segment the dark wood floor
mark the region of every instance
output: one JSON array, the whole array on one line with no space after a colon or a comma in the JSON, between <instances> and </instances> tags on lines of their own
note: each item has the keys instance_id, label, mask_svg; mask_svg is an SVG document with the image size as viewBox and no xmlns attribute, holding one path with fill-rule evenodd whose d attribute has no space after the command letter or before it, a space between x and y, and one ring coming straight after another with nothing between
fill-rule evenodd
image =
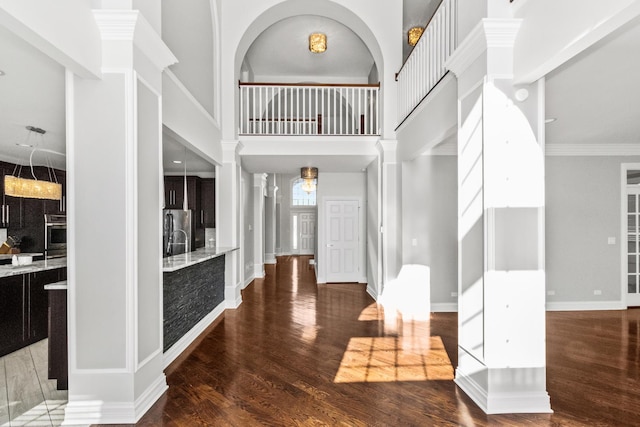
<instances>
[{"instance_id":1,"label":"dark wood floor","mask_svg":"<svg viewBox=\"0 0 640 427\"><path fill-rule=\"evenodd\" d=\"M640 425L639 339L640 310L608 312L551 312L547 314L547 381L554 414L486 416L451 380L457 361L457 319L455 313L434 313L429 323L391 320L385 320L361 284L316 285L306 257L281 257L263 280L257 280L243 291L243 304L236 310L228 310L198 343L167 370L169 389L137 425L144 426L320 426L597 426Z\"/></svg>"}]
</instances>

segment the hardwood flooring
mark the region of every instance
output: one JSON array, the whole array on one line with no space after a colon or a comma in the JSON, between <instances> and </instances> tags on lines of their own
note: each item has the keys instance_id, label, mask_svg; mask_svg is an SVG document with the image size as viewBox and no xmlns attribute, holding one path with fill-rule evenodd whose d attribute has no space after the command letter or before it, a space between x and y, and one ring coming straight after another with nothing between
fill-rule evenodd
<instances>
[{"instance_id":1,"label":"hardwood flooring","mask_svg":"<svg viewBox=\"0 0 640 427\"><path fill-rule=\"evenodd\" d=\"M547 380L554 414L518 414L487 416L450 380L457 362L457 315L453 313L433 313L429 323L385 318L361 284L316 285L307 257L280 257L277 266L268 266L266 278L255 281L243 291L243 303L237 310L230 310L196 343L167 370L168 391L137 424L141 426L543 426L623 426L640 425L639 339L640 310L601 312L548 312L547 317Z\"/></svg>"},{"instance_id":2,"label":"hardwood flooring","mask_svg":"<svg viewBox=\"0 0 640 427\"><path fill-rule=\"evenodd\" d=\"M64 408L67 402L67 392L56 390L56 380L48 380L47 338L36 343L0 358L0 426L5 427L32 426L60 426L64 416Z\"/></svg>"}]
</instances>

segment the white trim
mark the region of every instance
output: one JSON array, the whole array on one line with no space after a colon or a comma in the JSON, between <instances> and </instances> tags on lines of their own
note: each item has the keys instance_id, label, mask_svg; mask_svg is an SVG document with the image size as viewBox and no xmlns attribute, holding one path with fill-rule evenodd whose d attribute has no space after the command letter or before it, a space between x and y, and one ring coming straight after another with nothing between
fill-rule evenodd
<instances>
[{"instance_id":1,"label":"white trim","mask_svg":"<svg viewBox=\"0 0 640 427\"><path fill-rule=\"evenodd\" d=\"M277 261L274 254L272 253L269 253L265 254L265 264L272 265L277 264Z\"/></svg>"},{"instance_id":2,"label":"white trim","mask_svg":"<svg viewBox=\"0 0 640 427\"><path fill-rule=\"evenodd\" d=\"M511 390L507 392L493 392L489 393L478 384L473 378L458 367L454 381L460 388L465 393L487 414L528 413L553 413L550 404L550 399L549 394L545 391L520 391Z\"/></svg>"},{"instance_id":3,"label":"white trim","mask_svg":"<svg viewBox=\"0 0 640 427\"><path fill-rule=\"evenodd\" d=\"M611 310L622 310L626 309L626 305L621 301L568 301L566 302L546 302L546 311L588 311Z\"/></svg>"},{"instance_id":4,"label":"white trim","mask_svg":"<svg viewBox=\"0 0 640 427\"><path fill-rule=\"evenodd\" d=\"M239 295L238 295L234 301L225 300L226 308L229 309L236 309L240 306L242 302L242 298L241 294ZM233 287L226 287L227 289L229 288L233 289L234 292L235 290L235 286Z\"/></svg>"},{"instance_id":5,"label":"white trim","mask_svg":"<svg viewBox=\"0 0 640 427\"><path fill-rule=\"evenodd\" d=\"M371 285L373 284L368 284L366 288L366 292L376 301L378 300L378 295L376 289Z\"/></svg>"},{"instance_id":6,"label":"white trim","mask_svg":"<svg viewBox=\"0 0 640 427\"><path fill-rule=\"evenodd\" d=\"M265 274L264 265L259 263L255 264L254 265L254 278L264 278Z\"/></svg>"},{"instance_id":7,"label":"white trim","mask_svg":"<svg viewBox=\"0 0 640 427\"><path fill-rule=\"evenodd\" d=\"M624 143L610 144L606 143L596 144L567 144L560 143L556 144L545 144L545 156L633 156L640 155L640 144L636 143Z\"/></svg>"},{"instance_id":8,"label":"white trim","mask_svg":"<svg viewBox=\"0 0 640 427\"><path fill-rule=\"evenodd\" d=\"M242 289L244 289L255 280L255 276L253 275L246 279L245 280L242 286Z\"/></svg>"},{"instance_id":9,"label":"white trim","mask_svg":"<svg viewBox=\"0 0 640 427\"><path fill-rule=\"evenodd\" d=\"M161 396L168 388L164 374L161 374L133 403L125 402L83 401L77 401L73 400L68 403L65 409L65 415L64 420L61 425L74 425L113 424L128 424L138 422L142 417Z\"/></svg>"},{"instance_id":10,"label":"white trim","mask_svg":"<svg viewBox=\"0 0 640 427\"><path fill-rule=\"evenodd\" d=\"M187 349L190 344L194 341L220 316L224 313L225 307L225 302L223 301L206 316L193 327L181 338L166 351L163 356L163 369L165 369L181 354Z\"/></svg>"},{"instance_id":11,"label":"white trim","mask_svg":"<svg viewBox=\"0 0 640 427\"><path fill-rule=\"evenodd\" d=\"M431 306L431 312L458 312L458 303L456 302L444 303L433 303L432 301Z\"/></svg>"},{"instance_id":12,"label":"white trim","mask_svg":"<svg viewBox=\"0 0 640 427\"><path fill-rule=\"evenodd\" d=\"M408 124L410 122L426 108L433 100L437 98L437 95L445 89L448 83L457 84L455 76L451 74L446 74L442 79L414 109L410 112L408 116L404 118L402 124L395 130L396 134L401 133Z\"/></svg>"}]
</instances>

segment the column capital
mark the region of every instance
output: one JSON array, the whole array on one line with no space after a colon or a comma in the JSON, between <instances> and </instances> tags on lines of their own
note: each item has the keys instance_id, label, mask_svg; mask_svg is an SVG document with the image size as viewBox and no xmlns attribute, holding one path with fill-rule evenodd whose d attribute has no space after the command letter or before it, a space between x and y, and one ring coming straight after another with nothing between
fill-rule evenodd
<instances>
[{"instance_id":1,"label":"column capital","mask_svg":"<svg viewBox=\"0 0 640 427\"><path fill-rule=\"evenodd\" d=\"M243 144L238 140L228 140L226 141L221 141L221 143L223 154L223 163L240 163L240 156L239 154L243 147Z\"/></svg>"},{"instance_id":2,"label":"column capital","mask_svg":"<svg viewBox=\"0 0 640 427\"><path fill-rule=\"evenodd\" d=\"M377 142L376 148L381 158L384 163L393 163L397 162L397 157L398 140L382 140L382 139Z\"/></svg>"},{"instance_id":3,"label":"column capital","mask_svg":"<svg viewBox=\"0 0 640 427\"><path fill-rule=\"evenodd\" d=\"M502 49L507 47L511 60L509 74L512 74L512 52L516 37L522 23L522 19L496 19L484 18L477 25L461 43L446 63L445 67L450 70L459 77L484 53L489 49L498 48Z\"/></svg>"},{"instance_id":4,"label":"column capital","mask_svg":"<svg viewBox=\"0 0 640 427\"><path fill-rule=\"evenodd\" d=\"M132 42L151 62L160 72L167 67L178 62L176 58L163 41L159 35L139 11L135 10L123 10L99 9L93 11L94 18L98 27L103 42L108 41ZM105 60L105 53L103 50L103 67ZM115 57L113 61L118 61Z\"/></svg>"}]
</instances>

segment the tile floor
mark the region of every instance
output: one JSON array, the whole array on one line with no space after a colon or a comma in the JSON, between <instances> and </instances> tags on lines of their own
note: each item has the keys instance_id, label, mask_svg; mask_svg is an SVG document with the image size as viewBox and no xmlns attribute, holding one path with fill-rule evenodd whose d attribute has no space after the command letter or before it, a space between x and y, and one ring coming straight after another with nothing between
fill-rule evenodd
<instances>
[{"instance_id":1,"label":"tile floor","mask_svg":"<svg viewBox=\"0 0 640 427\"><path fill-rule=\"evenodd\" d=\"M58 426L62 423L68 394L66 390L57 390L55 380L48 380L47 365L48 340L45 339L36 343L0 358L0 427L35 426Z\"/></svg>"}]
</instances>

